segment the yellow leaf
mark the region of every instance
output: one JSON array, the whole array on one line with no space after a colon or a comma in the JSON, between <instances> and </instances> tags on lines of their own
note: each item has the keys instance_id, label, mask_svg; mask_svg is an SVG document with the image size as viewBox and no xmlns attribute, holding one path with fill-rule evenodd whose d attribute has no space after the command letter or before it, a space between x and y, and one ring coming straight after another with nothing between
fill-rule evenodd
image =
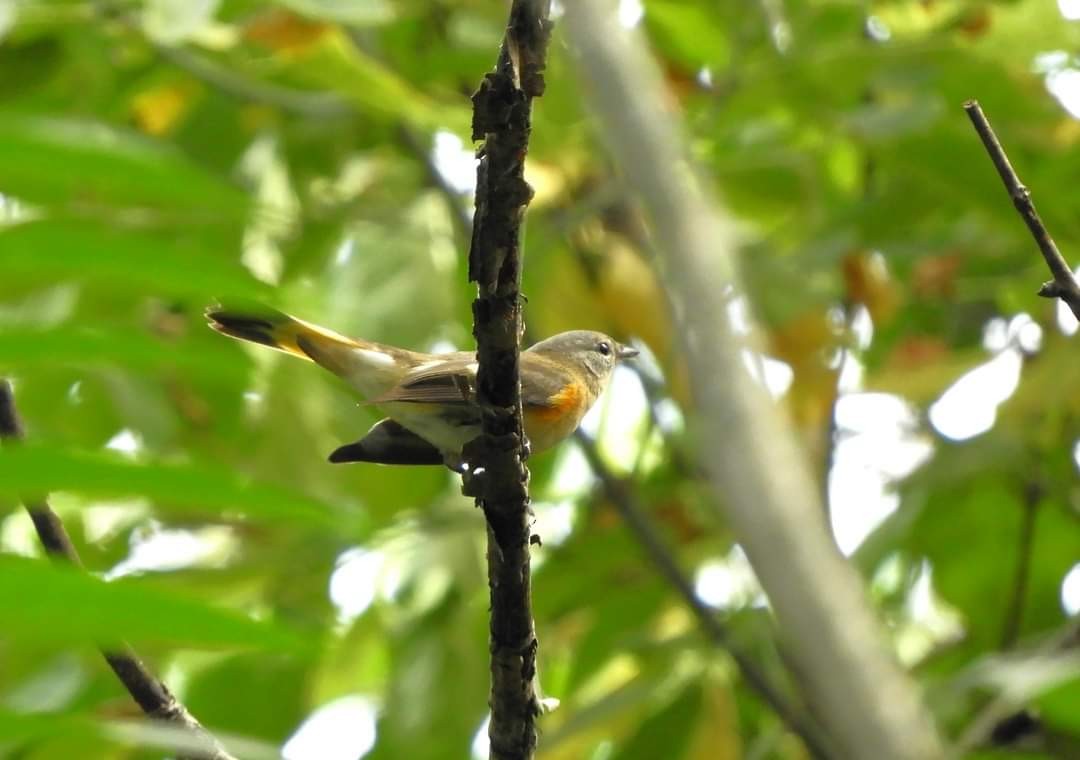
<instances>
[{"instance_id":1,"label":"yellow leaf","mask_svg":"<svg viewBox=\"0 0 1080 760\"><path fill-rule=\"evenodd\" d=\"M196 84L174 82L144 90L134 96L131 105L132 118L137 128L148 134L159 137L171 133L189 110L196 92Z\"/></svg>"}]
</instances>

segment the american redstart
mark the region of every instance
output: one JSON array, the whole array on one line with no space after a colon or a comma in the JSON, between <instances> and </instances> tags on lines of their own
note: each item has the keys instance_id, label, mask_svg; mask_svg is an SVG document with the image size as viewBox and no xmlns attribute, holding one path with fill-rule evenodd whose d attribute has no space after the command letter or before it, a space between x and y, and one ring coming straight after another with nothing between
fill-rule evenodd
<instances>
[{"instance_id":1,"label":"american redstart","mask_svg":"<svg viewBox=\"0 0 1080 760\"><path fill-rule=\"evenodd\" d=\"M231 337L260 344L312 361L334 373L388 414L388 418L376 423L360 441L337 448L329 457L331 462L361 461L388 464L444 464L460 470L462 447L481 433L481 414L475 398L477 363L473 353L427 354L344 336L276 311L264 309L256 311L211 308L207 313L211 328ZM571 435L608 383L617 362L639 353L599 332L579 330L561 333L531 346L519 356L524 430L534 453L549 448Z\"/></svg>"}]
</instances>

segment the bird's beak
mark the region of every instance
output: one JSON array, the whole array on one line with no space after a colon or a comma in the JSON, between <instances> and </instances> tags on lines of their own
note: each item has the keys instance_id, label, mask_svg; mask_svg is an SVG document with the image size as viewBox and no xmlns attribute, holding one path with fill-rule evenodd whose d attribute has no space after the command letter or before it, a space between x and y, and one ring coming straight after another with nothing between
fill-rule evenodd
<instances>
[{"instance_id":1,"label":"bird's beak","mask_svg":"<svg viewBox=\"0 0 1080 760\"><path fill-rule=\"evenodd\" d=\"M633 358L639 355L639 350L628 346L620 346L617 352L617 359L623 360Z\"/></svg>"}]
</instances>

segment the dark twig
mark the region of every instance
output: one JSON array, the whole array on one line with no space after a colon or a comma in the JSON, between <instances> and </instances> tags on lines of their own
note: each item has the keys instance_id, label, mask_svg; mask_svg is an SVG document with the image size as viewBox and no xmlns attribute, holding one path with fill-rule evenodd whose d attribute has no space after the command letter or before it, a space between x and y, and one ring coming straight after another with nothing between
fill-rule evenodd
<instances>
[{"instance_id":1,"label":"dark twig","mask_svg":"<svg viewBox=\"0 0 1080 760\"><path fill-rule=\"evenodd\" d=\"M1074 315L1080 321L1080 285L1037 213L1029 190L1023 185L1009 161L988 120L976 100L969 100L964 104L964 108L999 174L1012 201L1033 236L1054 279L1043 284L1038 292L1040 296L1060 299L1067 304Z\"/></svg>"},{"instance_id":2,"label":"dark twig","mask_svg":"<svg viewBox=\"0 0 1080 760\"><path fill-rule=\"evenodd\" d=\"M496 69L485 77L473 98L473 139L485 141L479 151L475 213L469 262L469 280L478 284L478 296L473 305L474 333L478 347L477 400L483 411L483 435L465 447L463 454L472 467L465 487L483 510L487 520L490 603L491 686L489 735L491 760L527 760L534 755L537 738L536 719L541 710L534 685L537 645L531 609L530 554L531 522L528 493L527 453L522 425L519 368L519 343L524 328L521 310L521 220L533 192L524 179L524 163L531 126L531 101L544 91L543 71L550 32L548 17L550 0L514 0Z\"/></svg>"},{"instance_id":3,"label":"dark twig","mask_svg":"<svg viewBox=\"0 0 1080 760\"><path fill-rule=\"evenodd\" d=\"M452 187L433 161L430 149L416 132L406 125L402 125L398 131L399 139L403 145L424 168L429 185L438 191L446 202L456 234L462 242L471 240L473 219L467 207L467 198Z\"/></svg>"},{"instance_id":4,"label":"dark twig","mask_svg":"<svg viewBox=\"0 0 1080 760\"><path fill-rule=\"evenodd\" d=\"M735 662L742 676L750 687L804 743L810 755L817 760L825 760L836 756L827 749L821 730L806 714L793 704L733 639L732 635L716 615L699 596L669 548L655 530L633 492L607 468L596 449L595 442L579 429L575 435L578 444L600 482L604 492L661 576L674 589L694 615L708 639L716 646L727 651Z\"/></svg>"},{"instance_id":5,"label":"dark twig","mask_svg":"<svg viewBox=\"0 0 1080 760\"><path fill-rule=\"evenodd\" d=\"M180 760L236 760L224 748L171 693L163 682L157 679L141 661L129 646L123 644L119 649L102 650L102 656L146 716L181 728L190 733L201 748L197 750L188 750ZM83 567L81 560L61 521L44 498L25 499L25 505L41 542L49 555L78 567ZM18 443L25 435L16 407L12 387L6 379L0 379L0 436L7 446Z\"/></svg>"},{"instance_id":6,"label":"dark twig","mask_svg":"<svg viewBox=\"0 0 1080 760\"><path fill-rule=\"evenodd\" d=\"M208 58L181 47L152 43L156 52L162 59L235 99L273 107L312 119L343 119L356 115L357 111L350 103L336 93L296 89L242 76Z\"/></svg>"},{"instance_id":7,"label":"dark twig","mask_svg":"<svg viewBox=\"0 0 1080 760\"><path fill-rule=\"evenodd\" d=\"M1018 548L1013 586L1003 626L1001 648L1006 650L1012 648L1018 639L1022 624L1024 603L1028 590L1034 538L1035 523L1039 504L1042 498L1043 489L1038 483L1030 483L1026 486L1023 498L1021 524L1018 540Z\"/></svg>"}]
</instances>

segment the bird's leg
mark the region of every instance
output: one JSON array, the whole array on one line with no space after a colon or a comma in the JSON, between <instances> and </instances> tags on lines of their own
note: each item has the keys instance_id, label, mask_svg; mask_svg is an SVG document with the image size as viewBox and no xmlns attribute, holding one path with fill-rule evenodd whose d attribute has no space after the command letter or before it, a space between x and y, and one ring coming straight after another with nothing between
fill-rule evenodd
<instances>
[{"instance_id":1,"label":"bird's leg","mask_svg":"<svg viewBox=\"0 0 1080 760\"><path fill-rule=\"evenodd\" d=\"M466 475L470 469L469 464L460 453L442 452L444 465L456 474Z\"/></svg>"},{"instance_id":2,"label":"bird's leg","mask_svg":"<svg viewBox=\"0 0 1080 760\"><path fill-rule=\"evenodd\" d=\"M481 468L474 468L461 452L456 454L444 452L443 456L446 467L462 477L462 494L467 497L480 498L483 492L483 482L486 472Z\"/></svg>"}]
</instances>

